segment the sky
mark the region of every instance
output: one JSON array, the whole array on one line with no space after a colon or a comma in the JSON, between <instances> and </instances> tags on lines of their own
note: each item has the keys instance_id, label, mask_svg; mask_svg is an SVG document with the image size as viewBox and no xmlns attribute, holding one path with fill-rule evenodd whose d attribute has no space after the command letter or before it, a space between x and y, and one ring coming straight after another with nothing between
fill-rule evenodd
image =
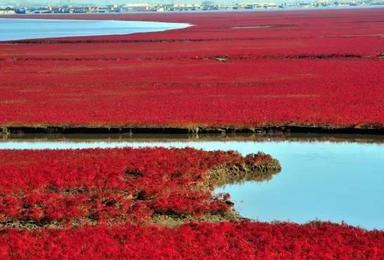
<instances>
[{"instance_id":1,"label":"sky","mask_svg":"<svg viewBox=\"0 0 384 260\"><path fill-rule=\"evenodd\" d=\"M92 3L96 5L114 4L125 3L168 3L173 1L171 0L0 0L0 5L4 4L14 4L12 5L20 4L64 4L85 4ZM202 2L198 0L179 0L181 1L176 1L179 2ZM220 0L217 2L229 2L231 1L225 0Z\"/></svg>"},{"instance_id":2,"label":"sky","mask_svg":"<svg viewBox=\"0 0 384 260\"><path fill-rule=\"evenodd\" d=\"M72 4L88 4L90 3L96 5L116 4L137 3L173 3L171 2L178 3L200 3L204 0L0 0L0 6L7 5L18 5L22 6L38 4L39 5L53 5L57 4L61 5ZM222 3L229 4L227 3L262 2L279 2L281 1L258 0L212 0L216 3Z\"/></svg>"}]
</instances>

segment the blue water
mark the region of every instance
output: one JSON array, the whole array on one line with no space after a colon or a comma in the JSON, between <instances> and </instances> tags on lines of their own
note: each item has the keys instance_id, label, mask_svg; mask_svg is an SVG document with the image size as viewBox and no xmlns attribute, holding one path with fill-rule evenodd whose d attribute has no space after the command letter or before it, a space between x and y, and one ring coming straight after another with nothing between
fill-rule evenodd
<instances>
[{"instance_id":1,"label":"blue water","mask_svg":"<svg viewBox=\"0 0 384 260\"><path fill-rule=\"evenodd\" d=\"M219 188L215 192L229 192L237 210L244 217L262 221L290 221L300 223L304 223L315 220L330 221L338 223L345 222L351 225L358 226L368 229L384 229L384 143L371 143L315 141L311 142L301 141L170 141L157 142L112 141L0 141L0 149L70 149L128 147L192 147L207 150L235 150L244 155L261 151L271 154L280 161L283 169L269 181L261 182L248 182L241 184L234 184Z\"/></svg>"},{"instance_id":2,"label":"blue water","mask_svg":"<svg viewBox=\"0 0 384 260\"><path fill-rule=\"evenodd\" d=\"M112 35L117 35L150 32L157 32L175 29L182 29L190 26L189 24L183 23L171 23L155 22L133 21L103 20L79 20L57 19L28 19L6 18L0 18L0 41L5 41L31 39L51 38L79 36Z\"/></svg>"}]
</instances>

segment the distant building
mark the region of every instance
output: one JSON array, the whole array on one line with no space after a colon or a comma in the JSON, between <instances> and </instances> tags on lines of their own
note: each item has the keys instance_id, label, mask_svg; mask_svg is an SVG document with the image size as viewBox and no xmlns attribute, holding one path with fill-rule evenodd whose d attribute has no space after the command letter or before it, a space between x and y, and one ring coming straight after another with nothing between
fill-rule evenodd
<instances>
[{"instance_id":1,"label":"distant building","mask_svg":"<svg viewBox=\"0 0 384 260\"><path fill-rule=\"evenodd\" d=\"M8 7L6 8L1 8L0 11L0 15L7 15L14 14L16 13L15 9Z\"/></svg>"},{"instance_id":2,"label":"distant building","mask_svg":"<svg viewBox=\"0 0 384 260\"><path fill-rule=\"evenodd\" d=\"M219 6L212 1L203 1L201 5L201 9L204 10L218 10L219 8Z\"/></svg>"},{"instance_id":3,"label":"distant building","mask_svg":"<svg viewBox=\"0 0 384 260\"><path fill-rule=\"evenodd\" d=\"M141 11L147 11L151 10L151 5L149 4L144 3L142 4L127 4L125 5L125 9L128 11L140 12Z\"/></svg>"},{"instance_id":4,"label":"distant building","mask_svg":"<svg viewBox=\"0 0 384 260\"><path fill-rule=\"evenodd\" d=\"M16 14L25 14L26 13L26 9L24 8L16 8L15 11Z\"/></svg>"}]
</instances>

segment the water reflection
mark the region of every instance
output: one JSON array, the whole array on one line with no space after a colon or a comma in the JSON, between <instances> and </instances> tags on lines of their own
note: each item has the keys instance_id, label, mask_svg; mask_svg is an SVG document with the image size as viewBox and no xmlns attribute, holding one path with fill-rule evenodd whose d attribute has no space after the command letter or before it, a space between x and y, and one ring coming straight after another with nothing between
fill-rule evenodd
<instances>
[{"instance_id":1,"label":"water reflection","mask_svg":"<svg viewBox=\"0 0 384 260\"><path fill-rule=\"evenodd\" d=\"M256 154L250 154L245 157L243 162L239 163L226 163L209 170L208 175L209 176L208 181L211 185L215 187L219 187L224 186L228 184L238 184L245 183L251 181L258 181L258 182L272 179L273 176L281 171L281 166L278 160L271 157L262 153Z\"/></svg>"},{"instance_id":2,"label":"water reflection","mask_svg":"<svg viewBox=\"0 0 384 260\"><path fill-rule=\"evenodd\" d=\"M338 143L288 143L270 144L264 143L260 146L263 151L271 153L280 160L283 167L282 172L268 182L251 182L229 185L217 189L216 192L230 192L237 211L245 217L262 221L271 221L276 220L303 223L316 219L325 221L342 222L370 229L384 229L384 204L381 200L384 196L384 146L372 144Z\"/></svg>"}]
</instances>

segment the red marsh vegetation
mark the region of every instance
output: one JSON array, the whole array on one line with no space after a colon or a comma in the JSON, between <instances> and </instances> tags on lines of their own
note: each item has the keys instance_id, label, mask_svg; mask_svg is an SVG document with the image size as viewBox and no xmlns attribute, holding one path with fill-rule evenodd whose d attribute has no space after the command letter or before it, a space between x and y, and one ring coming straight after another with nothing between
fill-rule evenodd
<instances>
[{"instance_id":1,"label":"red marsh vegetation","mask_svg":"<svg viewBox=\"0 0 384 260\"><path fill-rule=\"evenodd\" d=\"M384 19L384 9L362 9L358 10L333 10L277 12L146 14L102 15L83 15L83 19L109 19L184 22L195 25L186 29L163 32L118 36L85 37L0 43L0 126L86 126L171 127L192 128L217 127L250 128L268 126L311 126L330 127L383 128L384 120ZM80 16L57 16L61 18L80 18Z\"/></svg>"},{"instance_id":2,"label":"red marsh vegetation","mask_svg":"<svg viewBox=\"0 0 384 260\"><path fill-rule=\"evenodd\" d=\"M270 224L245 221L239 222L205 223L192 223L173 228L169 228L158 226L141 226L128 224L123 226L108 227L104 225L92 226L76 229L52 229L31 231L27 230L14 230L0 231L0 259L53 259L73 258L100 259L119 259L123 258L134 259L382 259L384 254L384 231L365 231L354 227L324 223L311 223L303 225L288 223L278 223Z\"/></svg>"},{"instance_id":3,"label":"red marsh vegetation","mask_svg":"<svg viewBox=\"0 0 384 260\"><path fill-rule=\"evenodd\" d=\"M279 163L270 156L261 153L244 157L235 152L207 152L191 149L157 149L128 149L56 151L0 151L0 226L5 227L76 226L85 224L112 223L138 223L169 222L175 224L197 218L219 220L229 218L236 218L227 197L216 197L211 194L214 187L226 183L247 180L260 180L269 179L281 169Z\"/></svg>"},{"instance_id":4,"label":"red marsh vegetation","mask_svg":"<svg viewBox=\"0 0 384 260\"><path fill-rule=\"evenodd\" d=\"M269 155L261 154L242 156L234 152L207 152L191 149L166 149L162 148L142 149L132 149L128 149L45 151L0 151L0 259L21 259L84 258L91 259L119 258L230 259L275 258L380 259L384 254L384 231L369 231L349 226L315 222L302 225L291 223L260 223L242 219L232 209L232 204L227 195L212 196L213 187L226 183L247 180L268 180L280 169L279 163Z\"/></svg>"}]
</instances>

